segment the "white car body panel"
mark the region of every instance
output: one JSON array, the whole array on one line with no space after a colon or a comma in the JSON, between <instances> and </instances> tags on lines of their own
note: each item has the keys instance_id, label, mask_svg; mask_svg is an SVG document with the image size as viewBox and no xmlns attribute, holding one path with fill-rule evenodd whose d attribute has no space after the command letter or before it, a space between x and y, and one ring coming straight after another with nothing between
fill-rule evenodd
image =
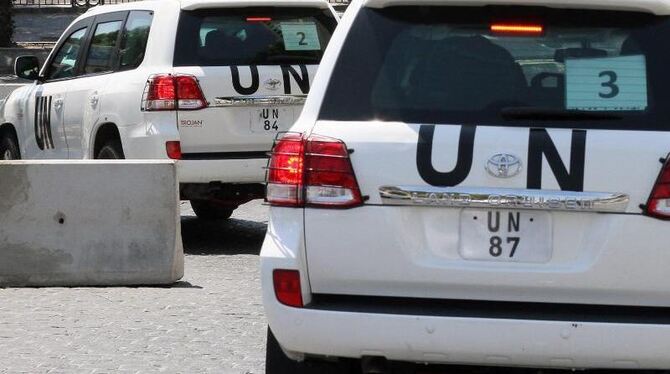
<instances>
[{"instance_id":1,"label":"white car body panel","mask_svg":"<svg viewBox=\"0 0 670 374\"><path fill-rule=\"evenodd\" d=\"M225 152L248 152L253 151L268 152L277 132L287 131L299 116L302 105L255 106L243 106L223 107L215 105L216 99L234 97L239 99L280 95L306 96L308 92L302 90L293 76L288 73L289 87L285 87L281 66L257 66L259 83L259 89L250 95L242 95L235 91L230 75L230 67L210 67L177 67L173 69L174 73L193 75L200 80L202 90L210 103L210 107L196 111L179 111L178 115L183 153L195 153L222 152L222 144L225 144ZM252 120L257 111L272 107L277 108L284 114L289 114L289 118L283 118L283 125L277 130L264 132L252 129ZM307 76L300 75L301 81L311 83L319 65L291 65L290 67L301 74L301 67L305 69ZM238 66L240 83L245 87L249 87L252 81L250 66ZM272 89L268 88L266 83L273 80L280 81L280 87ZM224 76L229 79L215 80L207 77ZM264 177L262 174L256 182L262 182Z\"/></svg>"},{"instance_id":2,"label":"white car body panel","mask_svg":"<svg viewBox=\"0 0 670 374\"><path fill-rule=\"evenodd\" d=\"M577 322L554 320L471 318L394 313L392 309L381 313L344 309L330 310L309 304L320 295L391 298L399 300L421 299L646 307L670 307L670 290L664 265L670 258L665 240L640 240L658 237L667 230L667 222L642 215L641 205L645 204L662 167L658 159L669 152L670 133L655 131L587 130L583 191L627 194L629 202L616 213L550 211L553 254L548 263L507 263L464 260L458 250L461 208L433 206L388 206L380 196L380 186L428 186L417 170L417 140L423 124L392 122L338 122L317 119L331 76L348 32L361 8L403 5L539 5L562 8L623 10L670 15L669 0L632 1L456 0L369 0L353 2L345 13L327 49L301 115L291 132L320 135L342 140L351 152L350 159L366 204L350 210L272 207L268 230L261 254L263 301L269 324L281 347L293 357L303 356L360 358L368 355L408 362L568 368L670 369L670 330L665 323ZM526 127L477 126L472 165L466 179L458 186L526 190L528 181L527 159L530 129ZM456 164L460 125L441 124L436 126L431 163L438 172L449 172ZM276 269L299 269L305 309L282 305L274 294L272 273ZM524 166L517 177L507 179L493 178L485 169L488 158L501 152L519 155ZM571 162L571 130L549 128L548 132L565 166ZM540 171L542 192L560 190L560 186L545 157Z\"/></svg>"}]
</instances>

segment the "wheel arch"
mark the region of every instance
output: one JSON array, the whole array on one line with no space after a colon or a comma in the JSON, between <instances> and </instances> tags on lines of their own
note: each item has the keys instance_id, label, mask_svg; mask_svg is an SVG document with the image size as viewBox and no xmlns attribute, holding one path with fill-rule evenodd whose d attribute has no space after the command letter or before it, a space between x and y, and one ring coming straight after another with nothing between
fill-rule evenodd
<instances>
[{"instance_id":1,"label":"wheel arch","mask_svg":"<svg viewBox=\"0 0 670 374\"><path fill-rule=\"evenodd\" d=\"M19 155L21 155L21 148L18 137L18 133L15 126L13 124L9 123L4 123L0 124L0 138L4 137L5 136L11 136L16 143L17 148L18 147L19 151Z\"/></svg>"},{"instance_id":2,"label":"wheel arch","mask_svg":"<svg viewBox=\"0 0 670 374\"><path fill-rule=\"evenodd\" d=\"M108 141L113 140L118 141L121 147L121 151L123 152L123 142L121 138L120 132L116 124L112 122L107 122L99 125L96 130L93 139L93 143L91 158L95 158L100 150Z\"/></svg>"}]
</instances>

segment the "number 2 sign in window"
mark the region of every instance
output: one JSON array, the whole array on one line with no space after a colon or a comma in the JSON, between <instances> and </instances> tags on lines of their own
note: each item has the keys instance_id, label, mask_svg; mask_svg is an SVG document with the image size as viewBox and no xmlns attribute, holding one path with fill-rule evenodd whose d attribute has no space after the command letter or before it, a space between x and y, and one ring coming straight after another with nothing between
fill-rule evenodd
<instances>
[{"instance_id":1,"label":"number 2 sign in window","mask_svg":"<svg viewBox=\"0 0 670 374\"><path fill-rule=\"evenodd\" d=\"M641 55L585 59L566 59L566 107L570 110L595 111L645 111L648 105L646 62L645 57Z\"/></svg>"},{"instance_id":2,"label":"number 2 sign in window","mask_svg":"<svg viewBox=\"0 0 670 374\"><path fill-rule=\"evenodd\" d=\"M313 50L320 50L321 48L316 24L312 22L281 22L281 28L286 51L306 50L310 51Z\"/></svg>"}]
</instances>

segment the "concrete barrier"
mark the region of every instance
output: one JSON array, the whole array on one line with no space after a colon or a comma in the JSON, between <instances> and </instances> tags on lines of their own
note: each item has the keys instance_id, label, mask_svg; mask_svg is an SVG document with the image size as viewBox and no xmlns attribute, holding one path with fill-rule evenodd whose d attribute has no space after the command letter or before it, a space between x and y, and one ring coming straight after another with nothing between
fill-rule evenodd
<instances>
[{"instance_id":1,"label":"concrete barrier","mask_svg":"<svg viewBox=\"0 0 670 374\"><path fill-rule=\"evenodd\" d=\"M31 286L90 286L171 284L181 278L184 270L176 170L175 164L170 161L6 161L0 162L0 287Z\"/></svg>"}]
</instances>

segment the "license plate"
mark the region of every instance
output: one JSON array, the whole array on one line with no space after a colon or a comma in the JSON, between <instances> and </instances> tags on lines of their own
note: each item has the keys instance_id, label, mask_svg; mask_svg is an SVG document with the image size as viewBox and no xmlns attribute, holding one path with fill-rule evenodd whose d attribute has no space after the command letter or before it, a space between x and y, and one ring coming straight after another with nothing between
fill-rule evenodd
<instances>
[{"instance_id":1,"label":"license plate","mask_svg":"<svg viewBox=\"0 0 670 374\"><path fill-rule=\"evenodd\" d=\"M294 122L293 108L260 108L251 110L250 119L251 131L255 133L275 133L281 131L287 131Z\"/></svg>"},{"instance_id":2,"label":"license plate","mask_svg":"<svg viewBox=\"0 0 670 374\"><path fill-rule=\"evenodd\" d=\"M550 261L552 256L552 234L551 215L546 212L495 210L474 210L466 209L461 212L460 221L460 233L459 254L465 259L483 261L534 263L545 263Z\"/></svg>"}]
</instances>

